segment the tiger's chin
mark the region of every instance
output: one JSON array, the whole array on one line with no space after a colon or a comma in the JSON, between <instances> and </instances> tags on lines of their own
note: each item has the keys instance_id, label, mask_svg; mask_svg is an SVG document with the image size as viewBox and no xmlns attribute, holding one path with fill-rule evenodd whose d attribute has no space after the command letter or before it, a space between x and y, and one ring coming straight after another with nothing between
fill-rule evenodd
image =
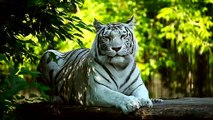
<instances>
[{"instance_id":1,"label":"tiger's chin","mask_svg":"<svg viewBox=\"0 0 213 120\"><path fill-rule=\"evenodd\" d=\"M130 62L132 60L128 58L130 57L124 56L115 56L110 59L110 63L114 65L115 66L122 68L126 67Z\"/></svg>"}]
</instances>

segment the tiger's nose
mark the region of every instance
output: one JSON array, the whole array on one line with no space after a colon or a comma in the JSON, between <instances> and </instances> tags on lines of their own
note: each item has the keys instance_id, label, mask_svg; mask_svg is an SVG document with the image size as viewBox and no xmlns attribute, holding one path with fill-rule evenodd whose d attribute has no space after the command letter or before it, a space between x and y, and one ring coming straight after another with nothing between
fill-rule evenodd
<instances>
[{"instance_id":1,"label":"tiger's nose","mask_svg":"<svg viewBox=\"0 0 213 120\"><path fill-rule=\"evenodd\" d=\"M112 47L113 50L117 52L122 48L120 47Z\"/></svg>"}]
</instances>

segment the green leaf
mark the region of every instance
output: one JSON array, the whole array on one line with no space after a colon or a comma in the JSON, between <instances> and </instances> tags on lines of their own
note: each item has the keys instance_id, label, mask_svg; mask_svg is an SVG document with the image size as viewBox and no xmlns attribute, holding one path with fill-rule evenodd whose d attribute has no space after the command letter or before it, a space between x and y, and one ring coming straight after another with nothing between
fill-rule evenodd
<instances>
[{"instance_id":1,"label":"green leaf","mask_svg":"<svg viewBox=\"0 0 213 120\"><path fill-rule=\"evenodd\" d=\"M78 21L82 20L77 16L73 16L71 18L75 19L76 20L80 20Z\"/></svg>"},{"instance_id":2,"label":"green leaf","mask_svg":"<svg viewBox=\"0 0 213 120\"><path fill-rule=\"evenodd\" d=\"M163 18L165 18L167 15L172 14L173 14L173 9L169 7L164 7L166 8L163 8L160 10L158 15L157 16L158 19Z\"/></svg>"},{"instance_id":3,"label":"green leaf","mask_svg":"<svg viewBox=\"0 0 213 120\"><path fill-rule=\"evenodd\" d=\"M85 38L81 35L83 34L75 33L72 35L77 36L83 38Z\"/></svg>"},{"instance_id":4,"label":"green leaf","mask_svg":"<svg viewBox=\"0 0 213 120\"><path fill-rule=\"evenodd\" d=\"M80 39L77 39L77 44L78 42L79 46L83 48L84 47L85 47L83 43Z\"/></svg>"},{"instance_id":5,"label":"green leaf","mask_svg":"<svg viewBox=\"0 0 213 120\"><path fill-rule=\"evenodd\" d=\"M18 74L21 75L31 75L32 77L36 77L41 73L37 71L32 71L26 68L21 68L21 69Z\"/></svg>"},{"instance_id":6,"label":"green leaf","mask_svg":"<svg viewBox=\"0 0 213 120\"><path fill-rule=\"evenodd\" d=\"M5 55L0 53L0 61L4 61L8 63L9 63L9 62L5 56Z\"/></svg>"},{"instance_id":7,"label":"green leaf","mask_svg":"<svg viewBox=\"0 0 213 120\"><path fill-rule=\"evenodd\" d=\"M28 43L34 46L38 46L37 45L33 40L24 40L26 41L23 40L18 41L25 44Z\"/></svg>"}]
</instances>

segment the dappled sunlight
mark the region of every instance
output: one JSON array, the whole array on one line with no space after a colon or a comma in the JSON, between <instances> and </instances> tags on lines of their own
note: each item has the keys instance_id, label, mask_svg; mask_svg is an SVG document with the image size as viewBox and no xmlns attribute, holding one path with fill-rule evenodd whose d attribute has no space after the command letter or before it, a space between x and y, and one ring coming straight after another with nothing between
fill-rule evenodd
<instances>
[{"instance_id":1,"label":"dappled sunlight","mask_svg":"<svg viewBox=\"0 0 213 120\"><path fill-rule=\"evenodd\" d=\"M125 1L121 0L110 0L106 1L100 0L88 0L82 1L72 0L72 2L63 0L57 1L33 0L28 3L22 2L13 3L6 0L0 1L0 10L5 13L0 16L0 75L0 103L3 103L3 112L0 111L0 120L6 116L1 117L1 113L7 113L16 105L15 101L29 100L29 102L34 102L30 97L34 97L38 100L44 101L49 97L45 94L50 92L47 86L37 83L34 79L38 79L40 74L36 69L45 50L54 49L60 51L67 55L65 52L79 48L91 48L97 32L93 25L94 18L105 24L111 23L124 22L133 15L136 21L134 27L134 32L139 47L136 56L136 63L139 68L141 77L150 90L149 90L151 97L183 97L188 96L204 97L213 96L213 66L213 57L212 53L213 45L212 38L213 34L212 7L213 3L209 0L201 1L194 0L190 1L173 1L165 0L161 1L149 0L150 1L142 0L143 1L129 0ZM85 80L81 74L83 61L79 60L79 64L67 69L71 70L70 74L68 70L63 71L66 78L59 82L62 87L66 79L72 79L77 76L80 81ZM83 104L86 88L86 84L78 88L80 91L75 92L75 99L79 100L80 104ZM74 95L68 95L72 89L65 87L63 90L64 99L70 99ZM91 77L90 73L95 67L82 71ZM98 81L102 78L96 75L96 80ZM123 59L113 61L115 62L127 60ZM54 65L59 71L58 63ZM97 45L93 50L97 52ZM56 74L49 71L47 74ZM53 58L55 61L60 58ZM119 66L116 66L109 69L113 69ZM72 82L68 86L74 85ZM72 70L76 70L73 74ZM61 76L59 74L58 80Z\"/></svg>"},{"instance_id":2,"label":"dappled sunlight","mask_svg":"<svg viewBox=\"0 0 213 120\"><path fill-rule=\"evenodd\" d=\"M73 50L63 53L56 50L47 50L41 58L38 68L42 78L39 82L44 84L50 87L50 95L53 100L49 100L57 103L59 102L55 99L58 95L63 101L63 103L78 104L92 106L96 106L109 107L111 106L119 108L126 114L134 111L138 109L143 106L153 106L147 90L141 78L139 69L136 65L135 58L135 53L137 50L138 45L132 29L135 20L133 16L131 19L124 23L115 23L103 24L96 20L94 22L94 26L96 30L96 36L91 49L87 49L83 48Z\"/></svg>"}]
</instances>

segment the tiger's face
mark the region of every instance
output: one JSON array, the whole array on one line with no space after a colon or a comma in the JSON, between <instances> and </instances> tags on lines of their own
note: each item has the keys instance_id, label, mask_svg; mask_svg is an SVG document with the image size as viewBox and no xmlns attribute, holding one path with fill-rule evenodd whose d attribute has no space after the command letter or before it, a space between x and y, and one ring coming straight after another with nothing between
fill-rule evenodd
<instances>
[{"instance_id":1,"label":"tiger's face","mask_svg":"<svg viewBox=\"0 0 213 120\"><path fill-rule=\"evenodd\" d=\"M93 44L92 49L94 53L94 57L100 61L100 62L107 63L105 62L110 63L115 65L124 66L130 62L134 57L135 52L137 48L137 44L134 36L133 33L132 27L134 23L134 19L132 18L131 20L126 23L120 23L102 24L96 20L94 21L94 25L96 29L96 38Z\"/></svg>"},{"instance_id":2,"label":"tiger's face","mask_svg":"<svg viewBox=\"0 0 213 120\"><path fill-rule=\"evenodd\" d=\"M128 29L128 28L123 25L119 23L117 24L111 24L107 25L104 29L101 30L99 35L98 38L98 42L99 54L101 55L105 55L110 57L121 56L125 56L133 53L133 44L134 44L132 40L133 37L131 33Z\"/></svg>"}]
</instances>

